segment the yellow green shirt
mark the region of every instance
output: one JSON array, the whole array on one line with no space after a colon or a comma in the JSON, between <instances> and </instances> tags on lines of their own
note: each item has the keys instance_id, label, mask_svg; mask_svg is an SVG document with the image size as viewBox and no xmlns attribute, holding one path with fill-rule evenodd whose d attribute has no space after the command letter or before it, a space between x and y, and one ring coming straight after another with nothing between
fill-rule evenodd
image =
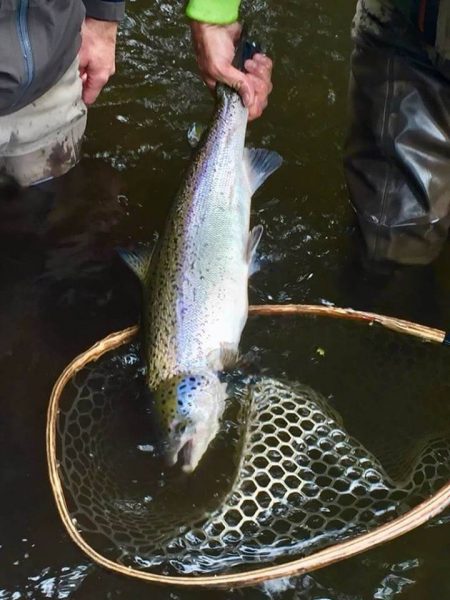
<instances>
[{"instance_id":1,"label":"yellow green shirt","mask_svg":"<svg viewBox=\"0 0 450 600\"><path fill-rule=\"evenodd\" d=\"M222 25L233 23L238 20L240 0L189 0L186 10L187 16L191 19L208 23Z\"/></svg>"}]
</instances>

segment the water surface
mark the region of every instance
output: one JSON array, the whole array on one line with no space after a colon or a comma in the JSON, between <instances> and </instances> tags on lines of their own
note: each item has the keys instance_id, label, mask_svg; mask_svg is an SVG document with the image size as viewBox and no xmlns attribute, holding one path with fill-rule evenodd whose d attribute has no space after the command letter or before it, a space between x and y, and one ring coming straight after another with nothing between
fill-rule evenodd
<instances>
[{"instance_id":1,"label":"water surface","mask_svg":"<svg viewBox=\"0 0 450 600\"><path fill-rule=\"evenodd\" d=\"M116 245L149 240L161 228L190 152L185 133L192 122L205 122L212 107L211 97L198 78L180 2L129 0L128 13L119 38L118 74L91 111L82 164L61 180L0 204L0 270L3 282L0 294L0 378L2 409L0 428L0 599L53 598L84 600L112 598L192 600L202 598L250 600L275 596L275 586L248 590L203 593L164 589L127 580L93 566L67 537L57 515L47 479L44 442L46 409L51 388L59 373L75 355L106 334L138 321L139 293L136 282L114 255ZM341 169L350 45L349 32L354 3L328 0L293 0L280 3L258 0L250 4L247 19L275 59L274 90L265 116L249 128L249 144L273 148L283 155L285 164L254 198L253 219L266 227L261 245L262 269L251 281L251 300L255 303L278 302L334 303L408 318L445 329L450 321L450 255L448 246L433 267L401 269L390 275L369 275L359 266L357 238ZM278 586L281 600L307 600L440 600L450 595L450 577L448 567L450 522L444 517L438 523L350 561ZM269 367L277 369L276 356L271 355Z\"/></svg>"}]
</instances>

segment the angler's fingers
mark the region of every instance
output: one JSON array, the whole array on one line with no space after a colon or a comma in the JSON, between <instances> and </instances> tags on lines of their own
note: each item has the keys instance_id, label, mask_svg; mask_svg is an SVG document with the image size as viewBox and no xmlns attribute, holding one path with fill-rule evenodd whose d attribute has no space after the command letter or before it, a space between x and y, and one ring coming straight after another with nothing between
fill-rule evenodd
<instances>
[{"instance_id":1,"label":"angler's fingers","mask_svg":"<svg viewBox=\"0 0 450 600\"><path fill-rule=\"evenodd\" d=\"M255 94L258 94L263 97L268 96L271 92L273 88L271 80L271 73L269 69L251 61L248 65L248 77L255 91Z\"/></svg>"},{"instance_id":2,"label":"angler's fingers","mask_svg":"<svg viewBox=\"0 0 450 600\"><path fill-rule=\"evenodd\" d=\"M265 74L263 77L249 73L247 77L254 90L254 102L249 107L249 121L253 120L259 117L267 106L268 104L268 97L272 90L272 84L269 78Z\"/></svg>"},{"instance_id":3,"label":"angler's fingers","mask_svg":"<svg viewBox=\"0 0 450 600\"><path fill-rule=\"evenodd\" d=\"M86 105L90 105L94 103L102 89L108 80L113 71L104 69L96 70L88 68L85 74L84 74L82 98Z\"/></svg>"},{"instance_id":4,"label":"angler's fingers","mask_svg":"<svg viewBox=\"0 0 450 600\"><path fill-rule=\"evenodd\" d=\"M256 62L270 71L272 71L273 62L272 59L267 56L267 54L263 54L262 52L258 52L255 54L250 58L249 58L247 62Z\"/></svg>"},{"instance_id":5,"label":"angler's fingers","mask_svg":"<svg viewBox=\"0 0 450 600\"><path fill-rule=\"evenodd\" d=\"M88 106L94 103L98 96L102 88L91 81L86 77L83 87L82 98L84 103Z\"/></svg>"},{"instance_id":6,"label":"angler's fingers","mask_svg":"<svg viewBox=\"0 0 450 600\"><path fill-rule=\"evenodd\" d=\"M237 91L241 97L244 104L247 108L253 104L255 94L254 89L247 75L243 73L239 70L229 65L223 72L218 74L217 80L223 82Z\"/></svg>"},{"instance_id":7,"label":"angler's fingers","mask_svg":"<svg viewBox=\"0 0 450 600\"><path fill-rule=\"evenodd\" d=\"M262 78L266 78L270 79L272 73L273 63L270 58L263 54L255 54L252 58L246 61L244 66L247 72L255 74L259 74Z\"/></svg>"},{"instance_id":8,"label":"angler's fingers","mask_svg":"<svg viewBox=\"0 0 450 600\"><path fill-rule=\"evenodd\" d=\"M254 101L249 108L248 119L250 121L254 120L260 117L268 104L268 94L266 89L261 90L255 89L255 97Z\"/></svg>"},{"instance_id":9,"label":"angler's fingers","mask_svg":"<svg viewBox=\"0 0 450 600\"><path fill-rule=\"evenodd\" d=\"M266 55L262 53L258 53L253 56L253 60L258 63L264 68L271 74L273 67L273 62L271 58L270 58Z\"/></svg>"},{"instance_id":10,"label":"angler's fingers","mask_svg":"<svg viewBox=\"0 0 450 600\"><path fill-rule=\"evenodd\" d=\"M260 117L267 106L268 102L267 97L263 97L256 95L255 97L255 101L249 109L248 120L251 121L256 119Z\"/></svg>"},{"instance_id":11,"label":"angler's fingers","mask_svg":"<svg viewBox=\"0 0 450 600\"><path fill-rule=\"evenodd\" d=\"M204 81L204 82L211 91L214 91L216 84L216 80L212 78L205 75L203 79Z\"/></svg>"},{"instance_id":12,"label":"angler's fingers","mask_svg":"<svg viewBox=\"0 0 450 600\"><path fill-rule=\"evenodd\" d=\"M87 70L87 65L82 67L80 64L79 71L79 76L83 85L84 85L87 80L88 75Z\"/></svg>"}]
</instances>

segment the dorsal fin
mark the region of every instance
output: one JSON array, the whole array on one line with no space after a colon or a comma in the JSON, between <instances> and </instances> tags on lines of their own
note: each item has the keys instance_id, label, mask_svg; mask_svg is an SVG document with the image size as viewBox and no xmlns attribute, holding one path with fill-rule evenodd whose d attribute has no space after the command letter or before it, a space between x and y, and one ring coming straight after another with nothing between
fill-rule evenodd
<instances>
[{"instance_id":1,"label":"dorsal fin","mask_svg":"<svg viewBox=\"0 0 450 600\"><path fill-rule=\"evenodd\" d=\"M273 151L261 148L244 148L244 163L252 195L271 174L281 166L283 160L279 154Z\"/></svg>"}]
</instances>

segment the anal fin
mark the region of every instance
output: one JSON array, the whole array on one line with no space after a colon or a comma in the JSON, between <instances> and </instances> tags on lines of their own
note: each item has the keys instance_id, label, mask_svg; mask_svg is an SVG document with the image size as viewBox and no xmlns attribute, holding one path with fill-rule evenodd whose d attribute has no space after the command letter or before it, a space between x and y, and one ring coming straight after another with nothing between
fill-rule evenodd
<instances>
[{"instance_id":1,"label":"anal fin","mask_svg":"<svg viewBox=\"0 0 450 600\"><path fill-rule=\"evenodd\" d=\"M249 235L246 253L246 259L249 266L249 275L251 275L257 271L258 271L258 266L256 263L256 251L262 236L264 230L263 226L259 224L251 230Z\"/></svg>"},{"instance_id":2,"label":"anal fin","mask_svg":"<svg viewBox=\"0 0 450 600\"><path fill-rule=\"evenodd\" d=\"M239 355L238 348L234 344L226 342L221 343L219 348L213 351L208 354L208 363L210 368L216 371L229 369L234 367L238 361Z\"/></svg>"}]
</instances>

